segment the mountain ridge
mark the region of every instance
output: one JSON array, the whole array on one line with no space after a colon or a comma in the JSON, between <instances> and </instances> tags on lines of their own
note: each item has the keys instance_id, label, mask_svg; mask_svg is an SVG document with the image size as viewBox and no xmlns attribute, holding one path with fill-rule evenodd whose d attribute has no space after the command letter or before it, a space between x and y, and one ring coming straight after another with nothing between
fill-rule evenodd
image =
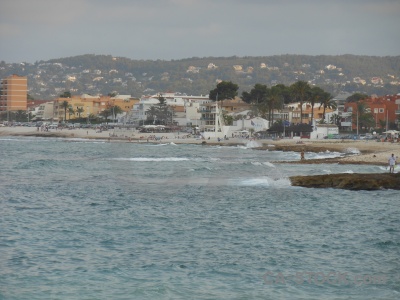
<instances>
[{"instance_id":1,"label":"mountain ridge","mask_svg":"<svg viewBox=\"0 0 400 300\"><path fill-rule=\"evenodd\" d=\"M347 54L341 55L309 55L287 54L268 56L193 57L176 60L137 60L109 55L85 54L81 55L28 63L10 63L0 62L0 74L1 78L14 74L28 77L29 94L36 99L53 99L64 91L69 91L73 94L107 94L111 93L126 94L136 97L157 92L172 91L195 95L206 94L213 89L220 80L231 81L239 85L239 92L248 91L257 83L269 85L281 84L289 85L301 79L332 93L346 92L353 93L358 92L381 95L400 93L400 56L367 56Z\"/></svg>"}]
</instances>

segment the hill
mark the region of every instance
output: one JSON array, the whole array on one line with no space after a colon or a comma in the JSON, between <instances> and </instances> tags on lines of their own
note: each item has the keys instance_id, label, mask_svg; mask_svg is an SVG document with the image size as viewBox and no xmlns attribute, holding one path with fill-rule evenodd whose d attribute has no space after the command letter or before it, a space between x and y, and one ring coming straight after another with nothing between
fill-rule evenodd
<instances>
[{"instance_id":1,"label":"hill","mask_svg":"<svg viewBox=\"0 0 400 300\"><path fill-rule=\"evenodd\" d=\"M400 56L384 57L349 55L330 56L284 55L260 57L208 57L200 58L196 57L178 60L165 61L161 60L136 60L108 55L87 54L78 56L36 62L32 64L26 63L12 63L0 62L0 78L15 74L28 77L29 94L36 99L53 99L65 91L69 91L73 94L108 94L114 92L121 94L127 94L137 97L156 92L169 91L180 92L192 95L208 94L210 90L214 88L219 80L232 81L240 86L239 95L243 91L249 91L257 82L269 86L280 83L289 85L299 80L303 80L319 86L333 94L343 91L352 93L357 92L380 95L389 94L396 94L400 92Z\"/></svg>"}]
</instances>

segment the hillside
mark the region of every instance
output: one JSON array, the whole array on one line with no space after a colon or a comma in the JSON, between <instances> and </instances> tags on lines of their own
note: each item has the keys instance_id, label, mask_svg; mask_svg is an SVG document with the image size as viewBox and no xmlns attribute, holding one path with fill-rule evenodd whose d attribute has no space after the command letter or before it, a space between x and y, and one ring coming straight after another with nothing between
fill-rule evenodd
<instances>
[{"instance_id":1,"label":"hillside","mask_svg":"<svg viewBox=\"0 0 400 300\"><path fill-rule=\"evenodd\" d=\"M88 54L79 56L63 58L37 62L33 64L0 62L0 78L15 74L28 77L29 94L36 99L53 99L65 91L69 91L73 94L108 94L114 92L131 95L135 97L162 91L172 91L185 93L191 95L208 94L211 89L215 88L218 80L232 81L240 86L239 95L243 91L249 91L257 82L269 86L280 83L289 85L299 80L308 81L334 94L340 91L382 95L387 94L395 94L400 92L400 56L390 57L379 57L348 55L332 56L285 55L262 57L220 57L192 58L168 61L160 60L135 60L107 55L98 55Z\"/></svg>"}]
</instances>

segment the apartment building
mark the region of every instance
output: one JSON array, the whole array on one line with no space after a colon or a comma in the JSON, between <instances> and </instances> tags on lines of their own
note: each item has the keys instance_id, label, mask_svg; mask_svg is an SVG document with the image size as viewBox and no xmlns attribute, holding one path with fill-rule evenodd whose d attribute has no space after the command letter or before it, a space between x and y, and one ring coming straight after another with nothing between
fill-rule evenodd
<instances>
[{"instance_id":1,"label":"apartment building","mask_svg":"<svg viewBox=\"0 0 400 300\"><path fill-rule=\"evenodd\" d=\"M27 111L27 77L25 76L11 75L1 80L0 101L0 111L17 111L22 110Z\"/></svg>"}]
</instances>

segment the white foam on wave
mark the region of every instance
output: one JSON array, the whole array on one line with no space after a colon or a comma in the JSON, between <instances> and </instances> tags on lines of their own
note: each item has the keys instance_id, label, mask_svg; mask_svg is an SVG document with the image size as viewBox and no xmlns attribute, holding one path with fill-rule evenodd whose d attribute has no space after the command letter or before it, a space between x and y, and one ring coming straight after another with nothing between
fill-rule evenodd
<instances>
[{"instance_id":1,"label":"white foam on wave","mask_svg":"<svg viewBox=\"0 0 400 300\"><path fill-rule=\"evenodd\" d=\"M332 158L341 157L342 155L342 153L338 152L333 152L327 151L325 152L321 152L313 154L314 153L306 153L306 155L308 158L315 159L319 159Z\"/></svg>"},{"instance_id":2,"label":"white foam on wave","mask_svg":"<svg viewBox=\"0 0 400 300\"><path fill-rule=\"evenodd\" d=\"M347 171L342 172L348 174L352 174L355 172L351 170L347 170Z\"/></svg>"},{"instance_id":3,"label":"white foam on wave","mask_svg":"<svg viewBox=\"0 0 400 300\"><path fill-rule=\"evenodd\" d=\"M360 154L360 150L356 148L347 148L345 151L346 153L351 154Z\"/></svg>"},{"instance_id":4,"label":"white foam on wave","mask_svg":"<svg viewBox=\"0 0 400 300\"><path fill-rule=\"evenodd\" d=\"M276 166L270 162L263 162L263 165L274 168L276 168Z\"/></svg>"},{"instance_id":5,"label":"white foam on wave","mask_svg":"<svg viewBox=\"0 0 400 300\"><path fill-rule=\"evenodd\" d=\"M289 178L281 178L275 179L268 177L258 177L254 178L238 179L235 183L240 186L257 186L280 187L286 187L291 186L291 182L290 182Z\"/></svg>"},{"instance_id":6,"label":"white foam on wave","mask_svg":"<svg viewBox=\"0 0 400 300\"><path fill-rule=\"evenodd\" d=\"M256 141L249 141L246 143L246 147L249 148L255 148L263 146L258 142Z\"/></svg>"},{"instance_id":7,"label":"white foam on wave","mask_svg":"<svg viewBox=\"0 0 400 300\"><path fill-rule=\"evenodd\" d=\"M147 162L171 162L184 161L188 161L189 159L190 158L178 157L166 157L160 158L142 157L135 157L131 158L115 158L112 160L128 161Z\"/></svg>"}]
</instances>

